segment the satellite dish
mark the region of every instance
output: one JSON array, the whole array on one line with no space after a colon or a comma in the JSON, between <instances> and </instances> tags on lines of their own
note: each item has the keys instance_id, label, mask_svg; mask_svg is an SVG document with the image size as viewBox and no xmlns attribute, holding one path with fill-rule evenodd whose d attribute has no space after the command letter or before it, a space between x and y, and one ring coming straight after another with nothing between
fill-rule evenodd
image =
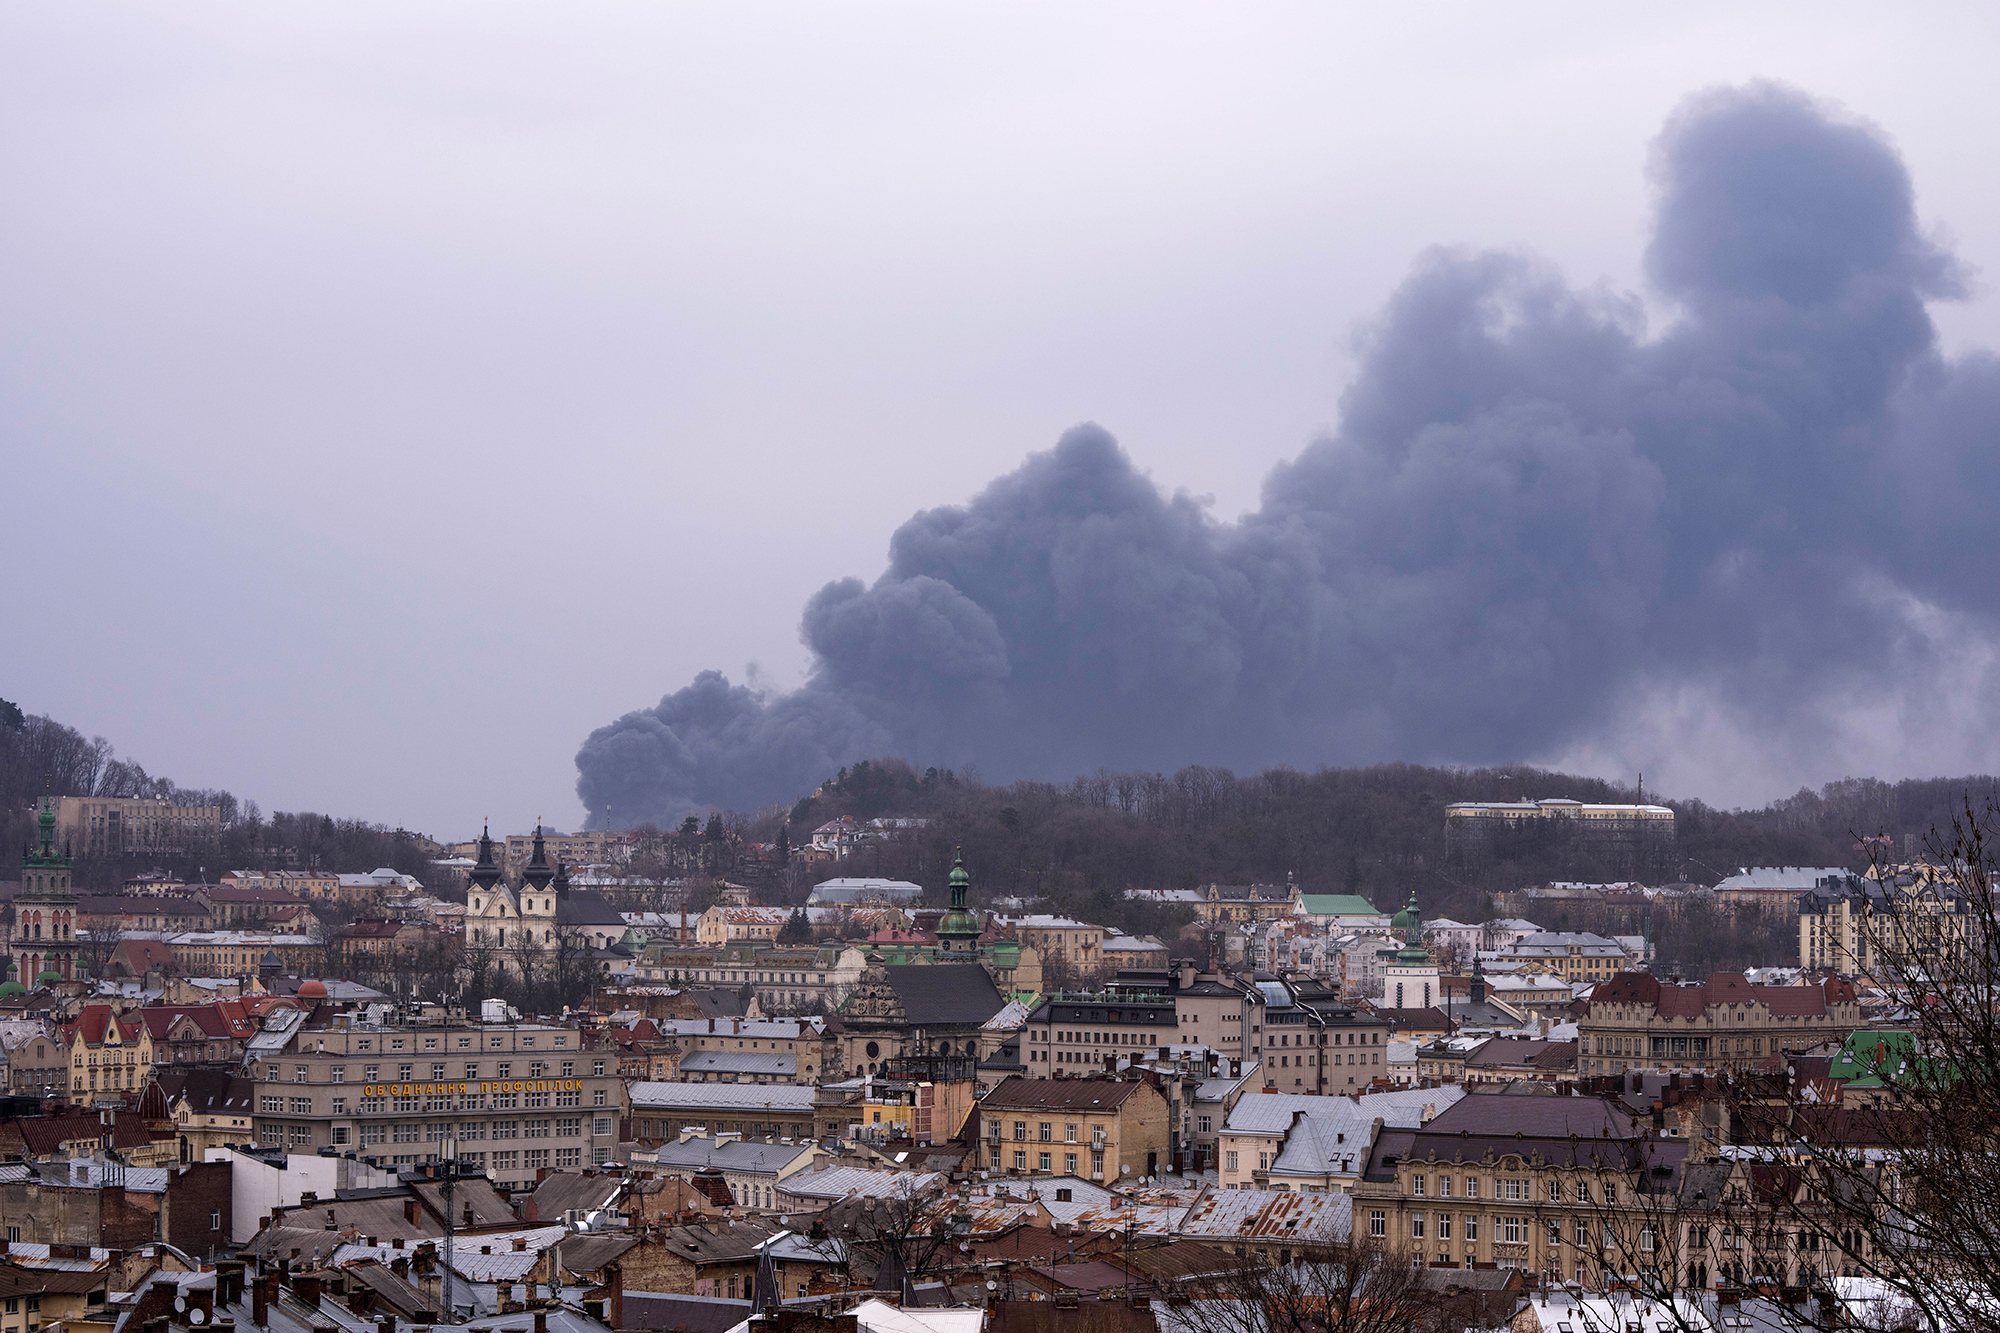
<instances>
[{"instance_id":1,"label":"satellite dish","mask_svg":"<svg viewBox=\"0 0 2000 1333\"><path fill-rule=\"evenodd\" d=\"M189 1312L189 1317L190 1323L198 1325L206 1321L206 1312L198 1307Z\"/></svg>"},{"instance_id":2,"label":"satellite dish","mask_svg":"<svg viewBox=\"0 0 2000 1333\"><path fill-rule=\"evenodd\" d=\"M176 1297L174 1304L177 1313L185 1313L187 1306L185 1299L180 1297Z\"/></svg>"},{"instance_id":3,"label":"satellite dish","mask_svg":"<svg viewBox=\"0 0 2000 1333\"><path fill-rule=\"evenodd\" d=\"M997 1281L990 1279L986 1282L986 1287L989 1292L997 1290Z\"/></svg>"}]
</instances>

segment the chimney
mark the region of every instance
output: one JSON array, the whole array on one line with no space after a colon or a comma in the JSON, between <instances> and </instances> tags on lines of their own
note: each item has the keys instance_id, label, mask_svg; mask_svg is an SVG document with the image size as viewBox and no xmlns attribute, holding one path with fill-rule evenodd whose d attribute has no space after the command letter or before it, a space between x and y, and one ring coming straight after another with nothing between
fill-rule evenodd
<instances>
[{"instance_id":1,"label":"chimney","mask_svg":"<svg viewBox=\"0 0 2000 1333\"><path fill-rule=\"evenodd\" d=\"M534 1333L548 1333L548 1322L546 1310L536 1310L533 1316L533 1325Z\"/></svg>"},{"instance_id":2,"label":"chimney","mask_svg":"<svg viewBox=\"0 0 2000 1333\"><path fill-rule=\"evenodd\" d=\"M261 1329L268 1327L268 1306L267 1281L261 1275L251 1286L251 1313L253 1325Z\"/></svg>"},{"instance_id":3,"label":"chimney","mask_svg":"<svg viewBox=\"0 0 2000 1333\"><path fill-rule=\"evenodd\" d=\"M514 1252L525 1252L527 1247L526 1237L513 1237L512 1244L512 1248Z\"/></svg>"},{"instance_id":4,"label":"chimney","mask_svg":"<svg viewBox=\"0 0 2000 1333\"><path fill-rule=\"evenodd\" d=\"M328 1231L335 1231L338 1229L337 1224L336 1213L334 1209L328 1208L326 1215L326 1220L323 1228Z\"/></svg>"},{"instance_id":5,"label":"chimney","mask_svg":"<svg viewBox=\"0 0 2000 1333\"><path fill-rule=\"evenodd\" d=\"M409 1261L407 1257L398 1256L391 1261L390 1268L397 1277L407 1279L409 1271Z\"/></svg>"},{"instance_id":6,"label":"chimney","mask_svg":"<svg viewBox=\"0 0 2000 1333\"><path fill-rule=\"evenodd\" d=\"M377 1317L377 1333L395 1333L395 1320L393 1315L385 1314Z\"/></svg>"},{"instance_id":7,"label":"chimney","mask_svg":"<svg viewBox=\"0 0 2000 1333\"><path fill-rule=\"evenodd\" d=\"M538 1209L535 1201L531 1195L523 1202L522 1220L531 1223L538 1222ZM517 1240L516 1248L524 1248L525 1241Z\"/></svg>"},{"instance_id":8,"label":"chimney","mask_svg":"<svg viewBox=\"0 0 2000 1333\"><path fill-rule=\"evenodd\" d=\"M413 1226L417 1224L418 1216L418 1204L415 1198L404 1199L404 1213L406 1224Z\"/></svg>"},{"instance_id":9,"label":"chimney","mask_svg":"<svg viewBox=\"0 0 2000 1333\"><path fill-rule=\"evenodd\" d=\"M318 1277L301 1274L294 1278L292 1285L293 1294L302 1303L310 1307L316 1307L320 1299L323 1281Z\"/></svg>"},{"instance_id":10,"label":"chimney","mask_svg":"<svg viewBox=\"0 0 2000 1333\"><path fill-rule=\"evenodd\" d=\"M474 1227L475 1223L475 1211L473 1205L469 1202L465 1205L463 1217L463 1227L467 1229Z\"/></svg>"},{"instance_id":11,"label":"chimney","mask_svg":"<svg viewBox=\"0 0 2000 1333\"><path fill-rule=\"evenodd\" d=\"M364 1283L357 1281L349 1287L347 1295L348 1308L355 1316L364 1318L370 1314L372 1310L374 1295L373 1290Z\"/></svg>"},{"instance_id":12,"label":"chimney","mask_svg":"<svg viewBox=\"0 0 2000 1333\"><path fill-rule=\"evenodd\" d=\"M394 1251L402 1251L405 1247L405 1238L398 1236L391 1239L391 1246Z\"/></svg>"},{"instance_id":13,"label":"chimney","mask_svg":"<svg viewBox=\"0 0 2000 1333\"><path fill-rule=\"evenodd\" d=\"M614 1262L604 1266L603 1276L611 1291L608 1311L610 1327L617 1329L625 1327L624 1318L624 1286L621 1264Z\"/></svg>"}]
</instances>

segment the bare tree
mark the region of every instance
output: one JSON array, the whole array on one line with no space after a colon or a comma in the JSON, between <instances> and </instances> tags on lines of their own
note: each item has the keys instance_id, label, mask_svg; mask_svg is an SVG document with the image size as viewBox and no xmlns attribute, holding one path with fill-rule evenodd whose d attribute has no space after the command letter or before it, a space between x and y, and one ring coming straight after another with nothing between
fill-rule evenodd
<instances>
[{"instance_id":1,"label":"bare tree","mask_svg":"<svg viewBox=\"0 0 2000 1333\"><path fill-rule=\"evenodd\" d=\"M1462 1326L1417 1261L1365 1240L1305 1245L1285 1252L1277 1263L1246 1255L1238 1267L1189 1279L1182 1284L1182 1294L1193 1297L1186 1305L1176 1302L1167 1320L1179 1326L1174 1333L1424 1333Z\"/></svg>"}]
</instances>

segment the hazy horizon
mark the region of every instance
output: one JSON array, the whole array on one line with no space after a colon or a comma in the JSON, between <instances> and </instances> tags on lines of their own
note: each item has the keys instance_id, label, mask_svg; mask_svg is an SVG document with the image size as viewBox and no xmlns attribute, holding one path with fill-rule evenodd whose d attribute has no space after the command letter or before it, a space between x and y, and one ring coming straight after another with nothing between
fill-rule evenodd
<instances>
[{"instance_id":1,"label":"hazy horizon","mask_svg":"<svg viewBox=\"0 0 2000 1333\"><path fill-rule=\"evenodd\" d=\"M1989 172L1999 97L1976 73L1999 23L1987 10L1693 10L1611 17L1580 6L1433 9L1419 16L1148 7L721 11L207 7L189 12L103 6L5 12L0 158L15 189L0 222L6 289L0 423L29 607L14 619L0 695L109 740L154 772L283 808L368 817L456 839L491 814L497 828L582 825L574 757L587 734L718 669L786 699L838 666L841 708L903 690L894 711L815 733L882 751L1014 777L1041 739L1007 720L951 729L960 696L915 697L963 647L908 665L912 579L946 580L911 545L941 507L977 506L1083 422L1103 428L1069 456L1143 509L1148 482L1191 534L1266 530L1305 485L1304 524L1367 479L1300 479L1318 441L1352 439L1409 302L1433 247L1519 259L1511 292L1551 291L1627 337L1634 385L1701 329L1706 278L1658 266L1656 142L1689 98L1773 79L1907 172L1910 227L1892 236L1893 270L1936 333L1911 333L1887 395L1880 447L1846 470L1774 450L1774 472L1712 463L1714 505L1676 510L1691 489L1624 462L1599 475L1623 522L1547 558L1620 569L1660 561L1643 626L1593 611L1550 661L1513 663L1510 690L1543 672L1587 727L1445 708L1399 663L1339 681L1387 701L1335 734L1416 761L1501 759L1572 769L1732 807L1849 775L1917 776L1992 769L1992 614L1970 541L1993 495L1983 349L2000 346L2000 229ZM1284 718L1324 716L1309 655L1298 679L1208 690L1219 732L1207 755L1181 696L1141 694L1101 762L1299 763ZM1319 578L1381 625L1408 608L1356 582L1383 548L1344 538ZM1673 561L1698 549L1757 600L1685 595ZM1031 700L1021 636L1001 613L995 651L1011 709ZM1524 603L1513 582L1452 621L1493 632ZM1765 498L1784 521L1739 543L1703 544ZM1089 731L1067 723L1039 751L1048 764L1084 768ZM1611 440L1637 409L1580 407L1585 440ZM1566 673L1614 663L1616 697L1589 698ZM1271 640L1233 622L1243 663L1271 662ZM1429 502L1461 515L1448 463ZM1421 512L1406 495L1342 519ZM813 652L798 637L808 602L823 609ZM1780 546L1826 582L1782 573Z\"/></svg>"}]
</instances>

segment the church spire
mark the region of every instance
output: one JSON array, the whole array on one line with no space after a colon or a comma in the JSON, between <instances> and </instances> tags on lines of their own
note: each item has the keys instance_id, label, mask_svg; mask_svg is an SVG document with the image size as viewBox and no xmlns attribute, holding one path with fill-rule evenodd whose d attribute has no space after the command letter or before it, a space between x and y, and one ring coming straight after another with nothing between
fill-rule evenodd
<instances>
[{"instance_id":1,"label":"church spire","mask_svg":"<svg viewBox=\"0 0 2000 1333\"><path fill-rule=\"evenodd\" d=\"M477 862L470 874L470 879L481 888L489 890L500 880L500 870L494 858L494 845L490 837L490 823L483 823L481 837L479 841Z\"/></svg>"},{"instance_id":2,"label":"church spire","mask_svg":"<svg viewBox=\"0 0 2000 1333\"><path fill-rule=\"evenodd\" d=\"M547 859L542 825L538 821L535 831L531 858L522 875L523 882L531 889L538 891L547 887L554 873Z\"/></svg>"}]
</instances>

